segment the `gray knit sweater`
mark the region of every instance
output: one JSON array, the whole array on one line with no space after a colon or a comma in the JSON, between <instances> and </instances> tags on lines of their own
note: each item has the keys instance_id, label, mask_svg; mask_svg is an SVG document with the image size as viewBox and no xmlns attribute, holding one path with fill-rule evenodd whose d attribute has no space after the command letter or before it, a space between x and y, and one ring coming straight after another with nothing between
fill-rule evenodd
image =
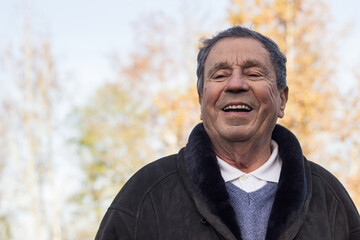
<instances>
[{"instance_id":1,"label":"gray knit sweater","mask_svg":"<svg viewBox=\"0 0 360 240\"><path fill-rule=\"evenodd\" d=\"M226 182L226 186L230 197L230 201L235 211L237 220L241 231L241 236L243 240L264 240L266 236L266 232L268 220L275 196L276 191L277 187L277 183L269 182L264 186L256 191L247 193L230 182Z\"/></svg>"}]
</instances>

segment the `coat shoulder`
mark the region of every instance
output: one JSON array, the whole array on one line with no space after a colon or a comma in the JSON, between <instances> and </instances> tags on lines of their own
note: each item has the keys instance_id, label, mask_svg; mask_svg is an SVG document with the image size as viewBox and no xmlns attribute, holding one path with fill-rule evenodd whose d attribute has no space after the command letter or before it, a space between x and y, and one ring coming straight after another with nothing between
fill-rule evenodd
<instances>
[{"instance_id":1,"label":"coat shoulder","mask_svg":"<svg viewBox=\"0 0 360 240\"><path fill-rule=\"evenodd\" d=\"M312 178L314 178L314 181L318 182L322 184L326 187L329 188L335 195L341 188L341 191L346 191L344 187L340 181L329 171L320 165L311 161L308 161L311 171Z\"/></svg>"},{"instance_id":2,"label":"coat shoulder","mask_svg":"<svg viewBox=\"0 0 360 240\"><path fill-rule=\"evenodd\" d=\"M136 172L125 184L115 198L110 207L111 208L120 210L126 212L130 215L135 216L139 206L140 206L149 193L160 183L164 181L170 177L177 174L178 171L176 166L177 154L167 156L159 159L146 165Z\"/></svg>"},{"instance_id":3,"label":"coat shoulder","mask_svg":"<svg viewBox=\"0 0 360 240\"><path fill-rule=\"evenodd\" d=\"M339 200L337 201L343 202L345 198L346 199L349 199L350 197L342 183L329 171L320 165L316 163L309 161L308 162L310 167L312 179L313 179L313 183L312 184L320 185L328 191L330 191L333 196Z\"/></svg>"},{"instance_id":4,"label":"coat shoulder","mask_svg":"<svg viewBox=\"0 0 360 240\"><path fill-rule=\"evenodd\" d=\"M335 198L337 203L332 206L338 206L341 210L336 213L336 221L339 221L339 219L346 219L344 221L349 228L350 236L354 236L351 234L356 234L356 236L360 237L360 217L358 212L349 194L341 182L331 173L327 170L321 166L313 162L309 162L312 178L313 179L312 184L317 186L314 188L313 186L313 198L317 196L323 192L329 194ZM339 216L343 214L343 218ZM340 224L343 228L345 226ZM353 239L352 237L349 239Z\"/></svg>"}]
</instances>

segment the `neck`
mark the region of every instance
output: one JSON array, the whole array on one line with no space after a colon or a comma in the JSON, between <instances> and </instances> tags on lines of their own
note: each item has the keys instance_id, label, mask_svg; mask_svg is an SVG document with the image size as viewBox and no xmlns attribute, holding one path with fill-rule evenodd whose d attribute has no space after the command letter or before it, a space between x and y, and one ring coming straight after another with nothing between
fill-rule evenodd
<instances>
[{"instance_id":1,"label":"neck","mask_svg":"<svg viewBox=\"0 0 360 240\"><path fill-rule=\"evenodd\" d=\"M264 164L269 158L271 154L271 139L267 140L269 141L264 142L264 141L256 144L247 142L224 143L220 144L212 142L214 151L215 151L216 155L224 161L243 172L247 173L251 172L255 170Z\"/></svg>"}]
</instances>

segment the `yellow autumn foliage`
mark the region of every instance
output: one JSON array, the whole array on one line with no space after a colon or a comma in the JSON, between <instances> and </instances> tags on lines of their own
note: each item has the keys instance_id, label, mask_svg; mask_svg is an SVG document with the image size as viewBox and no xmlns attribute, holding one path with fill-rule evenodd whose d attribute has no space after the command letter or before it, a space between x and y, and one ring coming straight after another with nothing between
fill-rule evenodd
<instances>
[{"instance_id":1,"label":"yellow autumn foliage","mask_svg":"<svg viewBox=\"0 0 360 240\"><path fill-rule=\"evenodd\" d=\"M359 128L359 120L354 112L360 113L360 106L355 107L359 97L351 99L347 96L343 97L338 85L334 85L334 71L331 66L336 62L333 49L335 44L329 41L327 25L330 20L330 16L326 5L323 1L307 0L265 0L249 1L233 0L228 10L228 20L231 24L247 26L264 34L275 40L288 58L287 67L287 77L289 89L289 99L284 118L280 122L295 132L301 142L305 155L328 168L340 178L345 184L349 184L349 188L357 205L360 207L359 190L357 186L359 171L358 165L359 154L351 154L347 145L351 145L350 149L356 148L357 141L354 137ZM340 146L343 151L333 151ZM346 109L351 106L351 113ZM338 165L347 166L342 168Z\"/></svg>"}]
</instances>

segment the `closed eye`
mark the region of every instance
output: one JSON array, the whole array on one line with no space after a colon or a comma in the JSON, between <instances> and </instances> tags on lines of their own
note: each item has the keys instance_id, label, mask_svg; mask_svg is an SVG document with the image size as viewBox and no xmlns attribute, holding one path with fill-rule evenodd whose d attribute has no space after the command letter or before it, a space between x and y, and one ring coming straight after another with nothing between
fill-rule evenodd
<instances>
[{"instance_id":1,"label":"closed eye","mask_svg":"<svg viewBox=\"0 0 360 240\"><path fill-rule=\"evenodd\" d=\"M225 75L218 75L213 78L215 79L220 79L226 77Z\"/></svg>"}]
</instances>

